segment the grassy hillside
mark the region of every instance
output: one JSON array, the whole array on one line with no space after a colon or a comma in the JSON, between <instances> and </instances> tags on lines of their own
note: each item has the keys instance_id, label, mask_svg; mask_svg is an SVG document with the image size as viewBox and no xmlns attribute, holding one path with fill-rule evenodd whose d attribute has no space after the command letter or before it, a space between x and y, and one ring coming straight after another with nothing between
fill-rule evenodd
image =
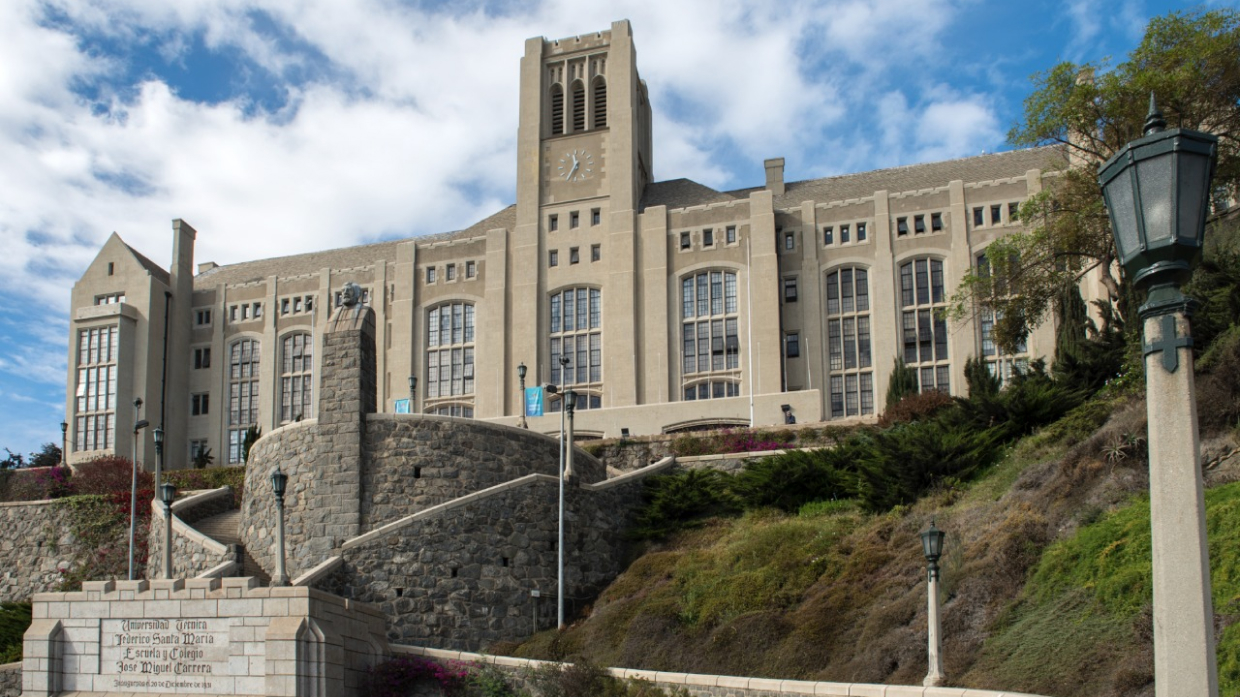
<instances>
[{"instance_id":1,"label":"grassy hillside","mask_svg":"<svg viewBox=\"0 0 1240 697\"><path fill-rule=\"evenodd\" d=\"M1152 694L1149 535L1144 401L1132 396L1093 399L1053 425L1008 447L1001 460L967 485L947 477L914 504L875 514L850 501L810 503L791 513L767 507L713 518L651 545L601 596L588 614L564 633L544 632L519 647L494 647L523 656L545 658L584 656L601 664L650 669L823 680L919 684L926 671L925 564L918 535L932 519L947 532L942 588L945 665L951 685L1028 691L1060 697ZM1219 650L1223 695L1240 693L1240 485L1240 468L1226 458L1206 471L1215 607L1224 625ZM1207 455L1231 451L1235 440L1229 429L1221 429L1206 442ZM1203 407L1203 422L1236 423L1215 413L1232 400ZM1231 384L1214 376L1212 390Z\"/></svg>"}]
</instances>

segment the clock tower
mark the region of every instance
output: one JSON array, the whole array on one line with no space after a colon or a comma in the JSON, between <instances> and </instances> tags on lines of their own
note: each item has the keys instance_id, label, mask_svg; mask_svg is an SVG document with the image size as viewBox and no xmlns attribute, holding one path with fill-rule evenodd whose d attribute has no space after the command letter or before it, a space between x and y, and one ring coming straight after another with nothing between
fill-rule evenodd
<instances>
[{"instance_id":1,"label":"clock tower","mask_svg":"<svg viewBox=\"0 0 1240 697\"><path fill-rule=\"evenodd\" d=\"M503 326L512 327L505 363L537 366L537 377L530 384L553 381L591 395L584 408L625 406L638 404L634 307L637 300L637 219L641 196L652 175L651 110L646 86L638 74L630 22L618 20L609 30L556 40L529 38L521 63L516 224L505 241L512 251L506 256L511 282ZM552 303L587 297L597 305L598 332L559 337L564 328L550 317ZM571 376L560 373L558 356L567 354L574 362Z\"/></svg>"}]
</instances>

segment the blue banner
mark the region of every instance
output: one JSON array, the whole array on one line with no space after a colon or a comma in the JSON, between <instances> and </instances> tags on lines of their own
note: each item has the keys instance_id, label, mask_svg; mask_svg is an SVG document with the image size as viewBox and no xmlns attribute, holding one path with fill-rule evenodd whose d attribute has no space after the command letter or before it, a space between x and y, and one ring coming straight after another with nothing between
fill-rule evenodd
<instances>
[{"instance_id":1,"label":"blue banner","mask_svg":"<svg viewBox=\"0 0 1240 697\"><path fill-rule=\"evenodd\" d=\"M394 401L394 413L401 414L406 414L410 413L410 399L399 399Z\"/></svg>"},{"instance_id":2,"label":"blue banner","mask_svg":"<svg viewBox=\"0 0 1240 697\"><path fill-rule=\"evenodd\" d=\"M543 409L543 388L541 386L525 388L525 416L541 416L544 414Z\"/></svg>"}]
</instances>

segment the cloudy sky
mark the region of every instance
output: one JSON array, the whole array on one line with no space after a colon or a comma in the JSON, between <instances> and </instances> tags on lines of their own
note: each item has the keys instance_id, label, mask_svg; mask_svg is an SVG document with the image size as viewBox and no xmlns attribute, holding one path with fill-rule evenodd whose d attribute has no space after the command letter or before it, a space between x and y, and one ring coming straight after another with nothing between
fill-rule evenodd
<instances>
[{"instance_id":1,"label":"cloudy sky","mask_svg":"<svg viewBox=\"0 0 1240 697\"><path fill-rule=\"evenodd\" d=\"M519 60L528 36L559 38L606 29L615 18L632 20L641 73L650 87L655 119L655 179L686 177L723 189L761 183L763 157L785 156L790 180L1001 151L1034 73L1061 61L1123 57L1139 40L1148 17L1191 6L1174 0L521 0L1 0L0 10L0 282L0 445L25 454L58 437L63 413L69 290L111 231L166 267L171 245L170 220L181 216L199 230L195 260L223 263L459 229L513 201Z\"/></svg>"}]
</instances>

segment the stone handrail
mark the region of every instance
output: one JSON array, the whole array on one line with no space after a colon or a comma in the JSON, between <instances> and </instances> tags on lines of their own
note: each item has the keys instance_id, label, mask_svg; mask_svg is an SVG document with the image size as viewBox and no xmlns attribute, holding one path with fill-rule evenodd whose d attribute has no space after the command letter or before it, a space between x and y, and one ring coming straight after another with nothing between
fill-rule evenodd
<instances>
[{"instance_id":1,"label":"stone handrail","mask_svg":"<svg viewBox=\"0 0 1240 697\"><path fill-rule=\"evenodd\" d=\"M342 556L333 556L290 582L292 586L311 586L317 581L327 576L343 565L344 561Z\"/></svg>"},{"instance_id":2,"label":"stone handrail","mask_svg":"<svg viewBox=\"0 0 1240 697\"><path fill-rule=\"evenodd\" d=\"M231 577L238 569L238 564L234 561L227 561L205 571L194 578L202 579L211 578L222 578Z\"/></svg>"},{"instance_id":3,"label":"stone handrail","mask_svg":"<svg viewBox=\"0 0 1240 697\"><path fill-rule=\"evenodd\" d=\"M947 687L933 687L827 682L679 673L619 668L610 668L609 672L616 678L645 680L660 686L680 687L688 689L695 694L708 695L712 694L732 696L752 691L755 695L820 695L834 697L1040 697L1026 693ZM435 659L494 665L500 667L519 669L534 669L552 662L393 644L389 647L394 654L417 655Z\"/></svg>"},{"instance_id":4,"label":"stone handrail","mask_svg":"<svg viewBox=\"0 0 1240 697\"><path fill-rule=\"evenodd\" d=\"M218 489L206 491L175 502L172 504L173 514L172 526L174 534L182 536L212 552L221 555L227 553L227 546L207 536L183 521L176 514L177 510L188 508L225 496L232 496L232 489L228 485ZM154 517L162 522L164 518L164 507L161 502L152 499L151 504Z\"/></svg>"},{"instance_id":5,"label":"stone handrail","mask_svg":"<svg viewBox=\"0 0 1240 697\"><path fill-rule=\"evenodd\" d=\"M677 456L668 456L657 462L621 475L616 476L595 484L582 484L582 488L594 491L603 491L658 473L675 465L678 461Z\"/></svg>"}]
</instances>

